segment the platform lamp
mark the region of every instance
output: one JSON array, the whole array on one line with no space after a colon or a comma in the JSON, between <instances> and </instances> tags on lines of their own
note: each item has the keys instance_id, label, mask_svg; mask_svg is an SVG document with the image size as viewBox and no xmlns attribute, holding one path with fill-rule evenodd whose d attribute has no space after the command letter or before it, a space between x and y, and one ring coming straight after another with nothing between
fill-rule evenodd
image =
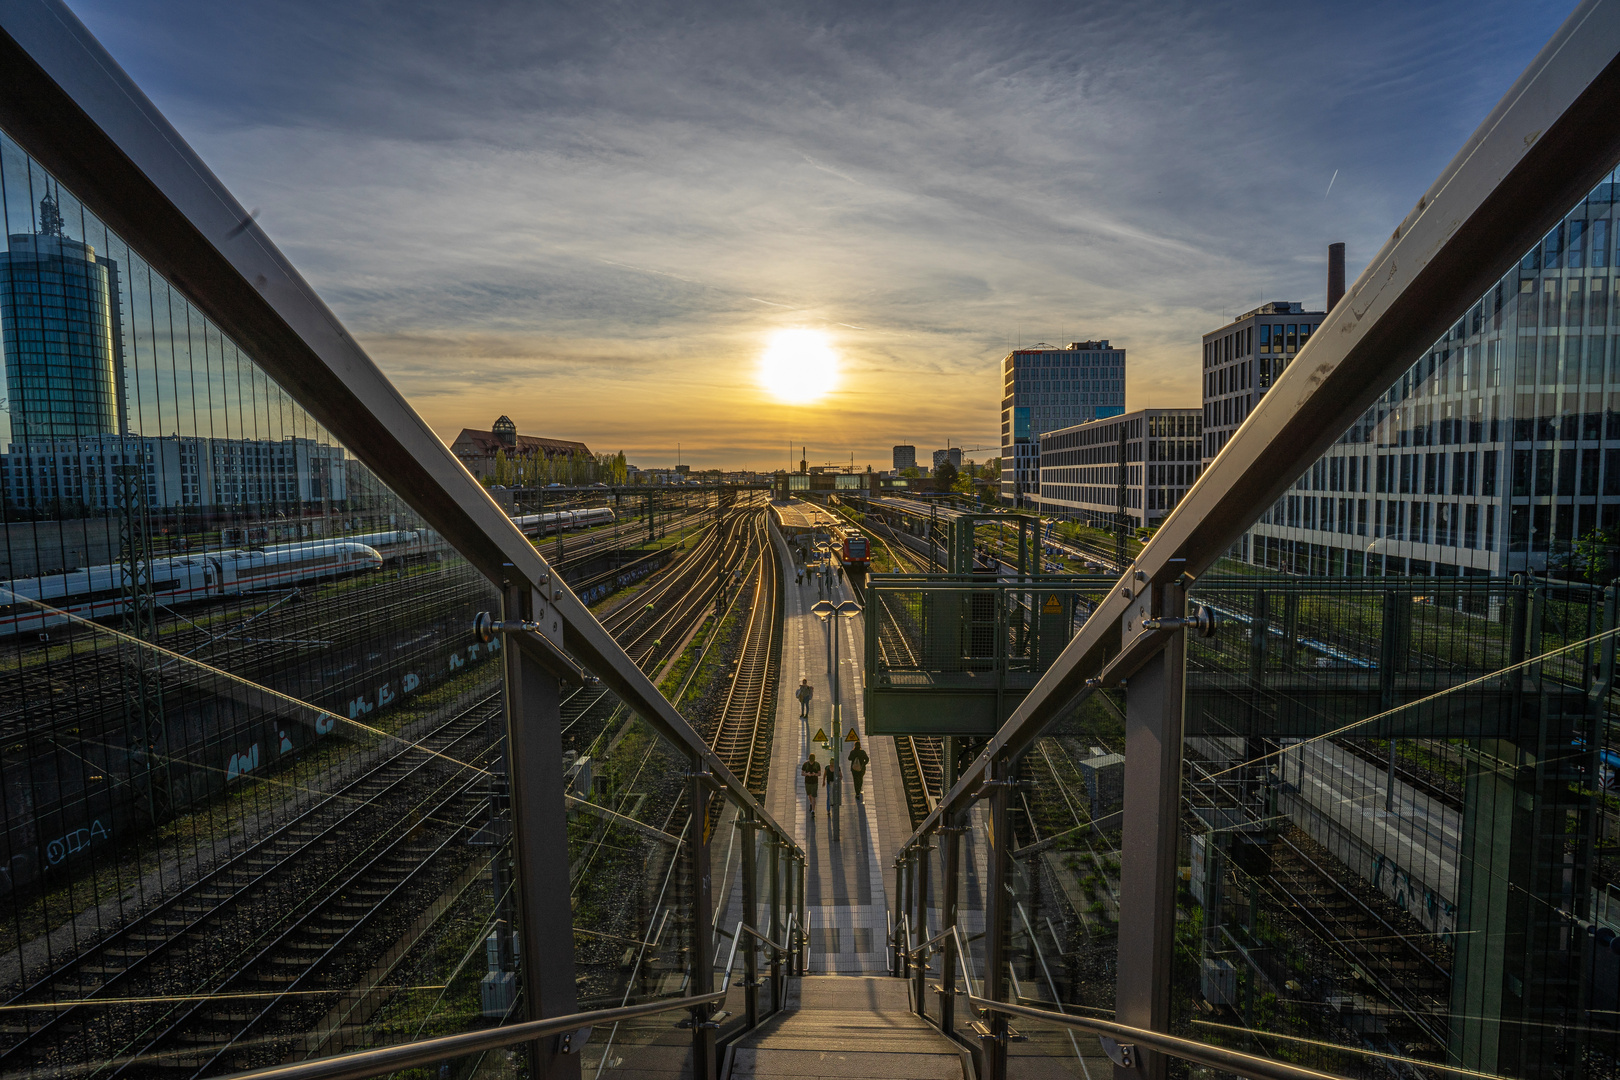
<instances>
[{"instance_id":1,"label":"platform lamp","mask_svg":"<svg viewBox=\"0 0 1620 1080\"><path fill-rule=\"evenodd\" d=\"M834 841L840 840L840 817L842 772L841 689L839 650L839 640L834 617L853 618L861 613L862 607L853 600L842 600L836 604L822 599L812 606L811 611L828 626L831 638L830 654L832 661L832 722L830 756L839 780L828 784L827 802L829 813L830 838Z\"/></svg>"}]
</instances>

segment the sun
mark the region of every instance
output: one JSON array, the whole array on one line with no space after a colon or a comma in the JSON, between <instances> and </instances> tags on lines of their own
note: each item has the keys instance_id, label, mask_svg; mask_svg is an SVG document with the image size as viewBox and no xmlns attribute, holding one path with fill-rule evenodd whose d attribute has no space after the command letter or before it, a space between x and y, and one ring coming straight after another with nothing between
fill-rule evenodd
<instances>
[{"instance_id":1,"label":"sun","mask_svg":"<svg viewBox=\"0 0 1620 1080\"><path fill-rule=\"evenodd\" d=\"M808 329L784 329L774 333L760 359L758 377L761 387L780 402L797 405L813 404L836 388L839 376L838 355L824 333Z\"/></svg>"}]
</instances>

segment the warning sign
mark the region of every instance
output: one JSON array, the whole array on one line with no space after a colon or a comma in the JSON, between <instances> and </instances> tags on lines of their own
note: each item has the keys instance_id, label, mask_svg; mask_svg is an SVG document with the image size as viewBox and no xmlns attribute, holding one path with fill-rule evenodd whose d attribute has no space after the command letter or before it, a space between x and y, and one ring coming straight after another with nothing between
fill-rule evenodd
<instances>
[{"instance_id":1,"label":"warning sign","mask_svg":"<svg viewBox=\"0 0 1620 1080\"><path fill-rule=\"evenodd\" d=\"M1051 615L1061 614L1062 610L1061 604L1056 594L1049 594L1043 606L1043 613Z\"/></svg>"},{"instance_id":2,"label":"warning sign","mask_svg":"<svg viewBox=\"0 0 1620 1080\"><path fill-rule=\"evenodd\" d=\"M818 728L815 734L813 741L825 744L829 740L823 728Z\"/></svg>"},{"instance_id":3,"label":"warning sign","mask_svg":"<svg viewBox=\"0 0 1620 1080\"><path fill-rule=\"evenodd\" d=\"M858 737L854 728L849 729L844 738L844 742L858 742Z\"/></svg>"}]
</instances>

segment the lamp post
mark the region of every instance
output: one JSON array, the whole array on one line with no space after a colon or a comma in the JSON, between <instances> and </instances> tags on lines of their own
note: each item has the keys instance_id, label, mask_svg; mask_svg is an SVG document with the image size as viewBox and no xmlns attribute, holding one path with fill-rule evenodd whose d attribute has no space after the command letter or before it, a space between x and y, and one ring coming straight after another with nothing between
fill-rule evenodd
<instances>
[{"instance_id":1,"label":"lamp post","mask_svg":"<svg viewBox=\"0 0 1620 1080\"><path fill-rule=\"evenodd\" d=\"M829 780L827 794L830 840L840 841L840 817L842 772L841 687L839 652L839 638L834 617L853 618L861 613L861 606L852 600L843 600L835 604L821 599L810 609L829 629L831 640L830 650L831 664L832 724L830 744L830 769L834 778Z\"/></svg>"}]
</instances>

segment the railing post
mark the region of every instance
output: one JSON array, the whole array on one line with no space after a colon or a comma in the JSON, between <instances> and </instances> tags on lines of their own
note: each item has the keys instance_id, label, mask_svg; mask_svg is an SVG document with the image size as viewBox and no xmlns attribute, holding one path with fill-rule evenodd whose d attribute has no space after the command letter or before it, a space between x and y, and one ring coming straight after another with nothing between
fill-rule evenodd
<instances>
[{"instance_id":1,"label":"railing post","mask_svg":"<svg viewBox=\"0 0 1620 1080\"><path fill-rule=\"evenodd\" d=\"M757 905L757 859L756 855L757 827L752 811L743 811L738 822L743 832L742 869L743 926L758 930ZM750 1029L757 1025L759 1020L758 1001L759 978L757 958L757 940L745 931L744 954L744 981L745 1025Z\"/></svg>"},{"instance_id":2,"label":"railing post","mask_svg":"<svg viewBox=\"0 0 1620 1080\"><path fill-rule=\"evenodd\" d=\"M929 872L928 843L918 845L912 894L912 906L915 913L913 922L916 941L924 944L929 938L927 919L927 901L929 890ZM918 1015L926 1018L926 1003L925 998L928 961L924 958L914 962L913 969L915 992L914 1006Z\"/></svg>"},{"instance_id":3,"label":"railing post","mask_svg":"<svg viewBox=\"0 0 1620 1080\"><path fill-rule=\"evenodd\" d=\"M1176 878L1182 750L1185 660L1185 633L1169 633L1164 648L1130 676L1127 688L1122 850L1130 854L1121 863L1120 912L1116 990L1116 1018L1122 1023L1161 1032L1169 1032L1171 972L1175 924ZM1165 1080L1167 1058L1151 1050L1143 1054L1139 1071L1115 1067L1116 1080ZM1162 616L1182 616L1185 606L1184 591L1176 584L1162 586Z\"/></svg>"},{"instance_id":4,"label":"railing post","mask_svg":"<svg viewBox=\"0 0 1620 1080\"><path fill-rule=\"evenodd\" d=\"M782 929L785 921L782 916L784 898L782 886L782 865L780 856L783 845L782 839L773 832L771 836L769 848L770 903L770 920L768 934L773 942L782 942ZM772 1004L773 1011L780 1009L783 997L783 968L781 951L773 948L771 952Z\"/></svg>"},{"instance_id":5,"label":"railing post","mask_svg":"<svg viewBox=\"0 0 1620 1080\"><path fill-rule=\"evenodd\" d=\"M943 942L941 980L940 1029L950 1035L954 1026L954 999L956 995L956 973L959 963L957 940L954 930L957 924L961 844L960 837L962 830L954 815L947 814L943 816L946 823L939 830L942 853L941 920L940 932L946 935Z\"/></svg>"},{"instance_id":6,"label":"railing post","mask_svg":"<svg viewBox=\"0 0 1620 1080\"><path fill-rule=\"evenodd\" d=\"M711 798L710 777L704 759L694 752L689 758L689 802L691 809L690 851L692 891L690 980L694 995L711 993L714 989L712 956L714 945L712 921L714 915L709 846L707 831ZM710 1017L714 1010L712 1004L693 1008L692 1023L693 1040L691 1077L695 1080L715 1080L717 1073L715 1034Z\"/></svg>"},{"instance_id":7,"label":"railing post","mask_svg":"<svg viewBox=\"0 0 1620 1080\"><path fill-rule=\"evenodd\" d=\"M555 874L555 867L569 865L568 838L562 759L559 680L515 640L507 640L503 652L514 875L518 888L522 990L528 1018L538 1020L577 1012L571 901L567 876ZM531 1074L539 1080L574 1080L580 1076L579 1055L559 1053L561 1041L553 1037L531 1046ZM532 599L528 585L512 585L503 590L503 617L529 619Z\"/></svg>"},{"instance_id":8,"label":"railing post","mask_svg":"<svg viewBox=\"0 0 1620 1080\"><path fill-rule=\"evenodd\" d=\"M908 927L907 913L910 906L910 898L913 887L913 873L915 862L915 851L911 848L907 848L902 857L902 863L898 873L900 884L896 920L896 931L900 941L900 947L898 951L898 976L904 978L909 977L911 960L909 951L912 935L906 928Z\"/></svg>"},{"instance_id":9,"label":"railing post","mask_svg":"<svg viewBox=\"0 0 1620 1080\"><path fill-rule=\"evenodd\" d=\"M1010 763L1005 757L991 762L987 775L992 785L987 807L988 879L986 886L984 998L1004 1002L1007 998L1007 929L1010 913L1007 901L1007 871L1012 839L1008 836ZM987 1030L981 1031L982 1059L983 1067L980 1080L1006 1080L1008 1021L1006 1014L992 1013L986 1022Z\"/></svg>"},{"instance_id":10,"label":"railing post","mask_svg":"<svg viewBox=\"0 0 1620 1080\"><path fill-rule=\"evenodd\" d=\"M805 892L806 872L806 855L801 854L797 861L797 883L796 894L798 906L799 941L797 963L797 974L802 977L807 972L807 955L809 934L807 922L807 904Z\"/></svg>"}]
</instances>

